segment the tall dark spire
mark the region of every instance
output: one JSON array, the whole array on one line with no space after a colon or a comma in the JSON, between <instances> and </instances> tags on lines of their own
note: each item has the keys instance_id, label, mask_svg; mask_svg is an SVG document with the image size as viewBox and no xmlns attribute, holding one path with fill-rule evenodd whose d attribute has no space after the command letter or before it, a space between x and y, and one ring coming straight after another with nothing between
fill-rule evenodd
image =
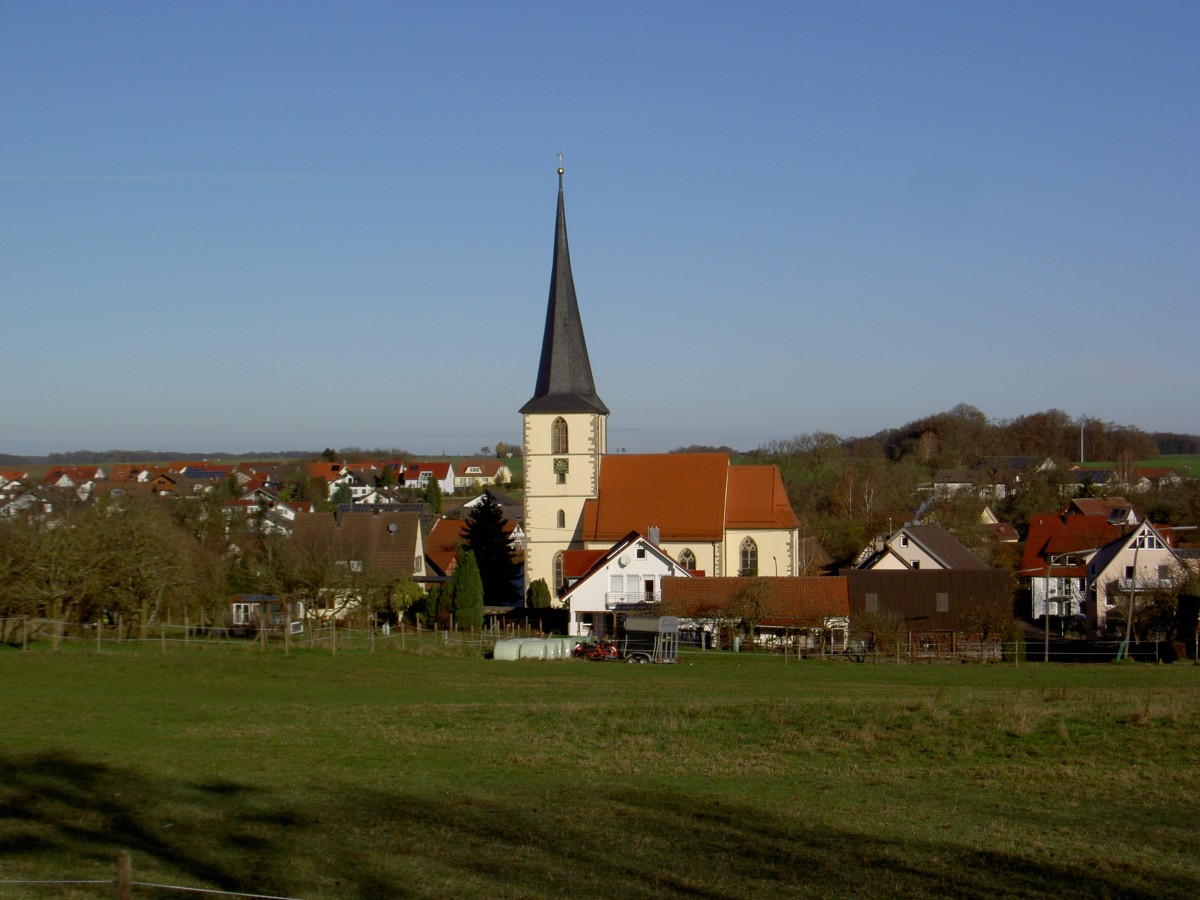
<instances>
[{"instance_id":1,"label":"tall dark spire","mask_svg":"<svg viewBox=\"0 0 1200 900\"><path fill-rule=\"evenodd\" d=\"M565 216L562 182L563 168L558 168L559 186L553 262L548 305L538 374L534 396L521 408L520 413L591 412L607 415L609 411L596 393L571 271Z\"/></svg>"}]
</instances>

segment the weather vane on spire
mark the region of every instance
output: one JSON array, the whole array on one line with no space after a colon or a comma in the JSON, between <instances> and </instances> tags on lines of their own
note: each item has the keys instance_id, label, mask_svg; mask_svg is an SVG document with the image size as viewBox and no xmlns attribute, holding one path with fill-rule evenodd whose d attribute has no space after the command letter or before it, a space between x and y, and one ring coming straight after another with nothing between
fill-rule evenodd
<instances>
[{"instance_id":1,"label":"weather vane on spire","mask_svg":"<svg viewBox=\"0 0 1200 900\"><path fill-rule=\"evenodd\" d=\"M558 169L558 173L560 180L560 185L561 187L561 182L564 171L562 164L564 157L561 147L560 147L556 154L557 159L559 163Z\"/></svg>"}]
</instances>

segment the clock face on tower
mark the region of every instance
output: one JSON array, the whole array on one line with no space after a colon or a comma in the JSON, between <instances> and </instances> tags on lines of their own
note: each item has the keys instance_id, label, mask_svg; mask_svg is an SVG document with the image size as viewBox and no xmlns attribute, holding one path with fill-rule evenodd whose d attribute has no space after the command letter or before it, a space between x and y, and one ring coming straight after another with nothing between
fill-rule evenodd
<instances>
[{"instance_id":1,"label":"clock face on tower","mask_svg":"<svg viewBox=\"0 0 1200 900\"><path fill-rule=\"evenodd\" d=\"M565 458L556 458L553 462L553 469L556 475L564 475L568 473L569 469L569 460Z\"/></svg>"}]
</instances>

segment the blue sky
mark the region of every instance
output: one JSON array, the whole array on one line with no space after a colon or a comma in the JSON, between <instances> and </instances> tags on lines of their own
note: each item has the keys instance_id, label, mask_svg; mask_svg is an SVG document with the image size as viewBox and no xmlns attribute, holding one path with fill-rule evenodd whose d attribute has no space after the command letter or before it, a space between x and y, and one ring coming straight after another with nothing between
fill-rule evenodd
<instances>
[{"instance_id":1,"label":"blue sky","mask_svg":"<svg viewBox=\"0 0 1200 900\"><path fill-rule=\"evenodd\" d=\"M1053 407L1151 430L1199 432L1200 219L1200 3L963 2L486 4L252 2L4 3L0 4L0 283L8 330L1 359L0 453L126 448L220 451L399 445L419 453L466 452L520 436L519 407L532 395L550 272L558 149L563 150L573 268L598 391L610 409L610 447L652 452L694 442L748 448L815 429L861 436L966 402L998 420Z\"/></svg>"}]
</instances>

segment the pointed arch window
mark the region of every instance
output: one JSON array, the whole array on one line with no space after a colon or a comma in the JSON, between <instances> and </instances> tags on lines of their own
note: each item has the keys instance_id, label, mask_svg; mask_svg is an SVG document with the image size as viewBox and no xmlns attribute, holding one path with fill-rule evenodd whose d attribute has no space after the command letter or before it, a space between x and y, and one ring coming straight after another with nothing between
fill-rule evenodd
<instances>
[{"instance_id":1,"label":"pointed arch window","mask_svg":"<svg viewBox=\"0 0 1200 900\"><path fill-rule=\"evenodd\" d=\"M758 572L758 555L756 542L751 538L747 537L743 541L740 548L740 563L739 574L742 576L757 576Z\"/></svg>"},{"instance_id":2,"label":"pointed arch window","mask_svg":"<svg viewBox=\"0 0 1200 900\"><path fill-rule=\"evenodd\" d=\"M566 527L565 518L565 510L559 509L556 515L556 519L557 527L561 529Z\"/></svg>"},{"instance_id":3,"label":"pointed arch window","mask_svg":"<svg viewBox=\"0 0 1200 900\"><path fill-rule=\"evenodd\" d=\"M554 555L553 568L554 590L556 595L561 594L564 580L564 561L563 552L560 551Z\"/></svg>"},{"instance_id":4,"label":"pointed arch window","mask_svg":"<svg viewBox=\"0 0 1200 900\"><path fill-rule=\"evenodd\" d=\"M569 452L568 445L568 427L566 421L562 417L558 417L553 421L551 432L552 445L551 452L555 454L565 454Z\"/></svg>"},{"instance_id":5,"label":"pointed arch window","mask_svg":"<svg viewBox=\"0 0 1200 900\"><path fill-rule=\"evenodd\" d=\"M694 553L689 548L685 548L679 555L679 563L684 569L690 572L694 572L696 568L696 558Z\"/></svg>"}]
</instances>

